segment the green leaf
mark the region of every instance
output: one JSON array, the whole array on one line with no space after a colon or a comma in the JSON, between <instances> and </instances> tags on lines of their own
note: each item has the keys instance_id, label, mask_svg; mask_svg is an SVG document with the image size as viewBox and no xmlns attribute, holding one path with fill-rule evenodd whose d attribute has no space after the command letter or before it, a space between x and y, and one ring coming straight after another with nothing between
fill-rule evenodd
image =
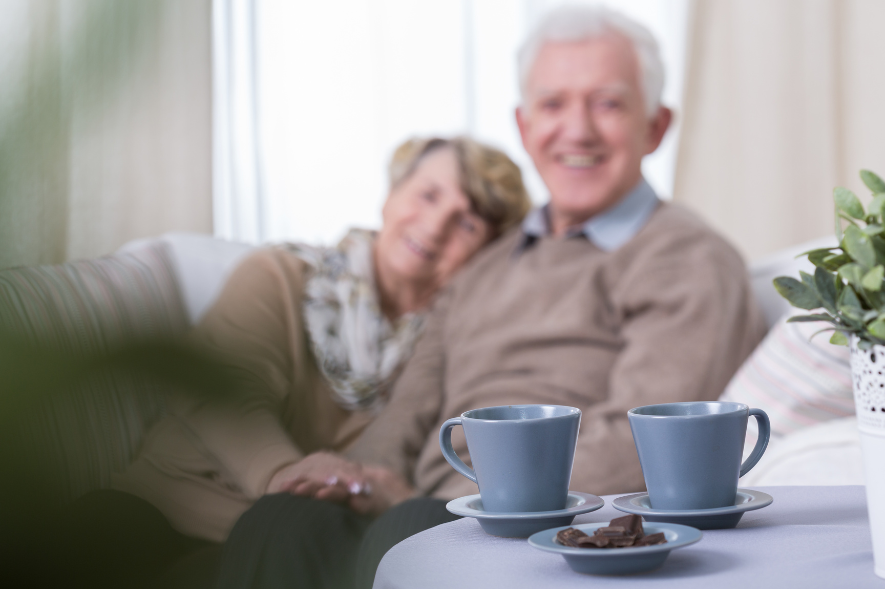
<instances>
[{"instance_id":1,"label":"green leaf","mask_svg":"<svg viewBox=\"0 0 885 589\"><path fill-rule=\"evenodd\" d=\"M882 225L876 224L870 224L865 227L861 230L869 236L881 234L885 229Z\"/></svg>"},{"instance_id":2,"label":"green leaf","mask_svg":"<svg viewBox=\"0 0 885 589\"><path fill-rule=\"evenodd\" d=\"M878 265L865 274L861 282L864 289L876 292L881 289L883 278L885 278L885 267Z\"/></svg>"},{"instance_id":3,"label":"green leaf","mask_svg":"<svg viewBox=\"0 0 885 589\"><path fill-rule=\"evenodd\" d=\"M854 263L850 263L840 267L838 271L839 276L850 284L860 289L864 273L863 268L858 264Z\"/></svg>"},{"instance_id":4,"label":"green leaf","mask_svg":"<svg viewBox=\"0 0 885 589\"><path fill-rule=\"evenodd\" d=\"M867 330L874 336L880 339L885 339L885 321L881 320L876 320L867 326Z\"/></svg>"},{"instance_id":5,"label":"green leaf","mask_svg":"<svg viewBox=\"0 0 885 589\"><path fill-rule=\"evenodd\" d=\"M866 323L878 317L879 316L879 312L875 310L871 310L866 312L863 316L862 320Z\"/></svg>"},{"instance_id":6,"label":"green leaf","mask_svg":"<svg viewBox=\"0 0 885 589\"><path fill-rule=\"evenodd\" d=\"M838 217L845 220L849 222L850 225L860 228L857 224L854 219L842 212L838 212Z\"/></svg>"},{"instance_id":7,"label":"green leaf","mask_svg":"<svg viewBox=\"0 0 885 589\"><path fill-rule=\"evenodd\" d=\"M842 292L839 299L838 304L839 311L848 319L858 322L862 321L864 311L860 302L852 287L845 287Z\"/></svg>"},{"instance_id":8,"label":"green leaf","mask_svg":"<svg viewBox=\"0 0 885 589\"><path fill-rule=\"evenodd\" d=\"M864 209L858 197L851 191L841 186L834 189L834 199L837 207L853 218L862 220L865 216Z\"/></svg>"},{"instance_id":9,"label":"green leaf","mask_svg":"<svg viewBox=\"0 0 885 589\"><path fill-rule=\"evenodd\" d=\"M831 322L835 320L832 316L824 314L812 314L810 315L799 315L793 316L787 319L787 323L812 322L817 322L824 321Z\"/></svg>"},{"instance_id":10,"label":"green leaf","mask_svg":"<svg viewBox=\"0 0 885 589\"><path fill-rule=\"evenodd\" d=\"M806 251L799 254L794 257L797 259L803 257L808 256L815 253L831 252L839 249L838 245L833 247L823 248L818 248Z\"/></svg>"},{"instance_id":11,"label":"green leaf","mask_svg":"<svg viewBox=\"0 0 885 589\"><path fill-rule=\"evenodd\" d=\"M801 280L801 282L810 288L816 291L816 287L814 277L806 272L800 270L799 273Z\"/></svg>"},{"instance_id":12,"label":"green leaf","mask_svg":"<svg viewBox=\"0 0 885 589\"><path fill-rule=\"evenodd\" d=\"M832 254L822 260L823 267L834 272L838 270L842 266L853 262L848 254L840 253L838 254Z\"/></svg>"},{"instance_id":13,"label":"green leaf","mask_svg":"<svg viewBox=\"0 0 885 589\"><path fill-rule=\"evenodd\" d=\"M847 252L854 260L863 266L865 270L873 267L876 263L876 256L875 251L869 236L864 234L858 227L850 226L845 229L842 245L843 250Z\"/></svg>"},{"instance_id":14,"label":"green leaf","mask_svg":"<svg viewBox=\"0 0 885 589\"><path fill-rule=\"evenodd\" d=\"M814 279L814 285L820 299L826 309L832 313L836 313L836 299L837 295L836 290L834 275L825 269L819 267L815 269ZM881 277L879 282L881 285ZM878 268L882 268L880 265Z\"/></svg>"},{"instance_id":15,"label":"green leaf","mask_svg":"<svg viewBox=\"0 0 885 589\"><path fill-rule=\"evenodd\" d=\"M874 193L880 193L885 192L885 182L877 175L871 171L867 170L860 170L860 178L869 189Z\"/></svg>"},{"instance_id":16,"label":"green leaf","mask_svg":"<svg viewBox=\"0 0 885 589\"><path fill-rule=\"evenodd\" d=\"M791 277L779 277L774 279L773 284L778 293L786 299L792 305L799 308L810 310L821 307L821 302L816 292L809 286Z\"/></svg>"},{"instance_id":17,"label":"green leaf","mask_svg":"<svg viewBox=\"0 0 885 589\"><path fill-rule=\"evenodd\" d=\"M868 213L879 216L881 218L883 215L883 206L885 206L885 193L878 193L874 194L873 198L868 206Z\"/></svg>"},{"instance_id":18,"label":"green leaf","mask_svg":"<svg viewBox=\"0 0 885 589\"><path fill-rule=\"evenodd\" d=\"M843 332L835 331L829 341L832 344L837 345L848 346L848 340Z\"/></svg>"}]
</instances>

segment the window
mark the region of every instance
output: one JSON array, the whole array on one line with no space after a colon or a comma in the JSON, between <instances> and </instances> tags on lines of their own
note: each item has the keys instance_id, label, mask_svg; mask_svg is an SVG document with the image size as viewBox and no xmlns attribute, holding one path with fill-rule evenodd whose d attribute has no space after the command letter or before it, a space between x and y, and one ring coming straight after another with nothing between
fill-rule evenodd
<instances>
[{"instance_id":1,"label":"window","mask_svg":"<svg viewBox=\"0 0 885 589\"><path fill-rule=\"evenodd\" d=\"M283 0L215 0L215 231L223 237L253 242L288 240L333 244L350 226L377 227L387 188L385 167L394 147L411 135L466 133L504 149L522 168L534 201L542 203L548 196L519 140L513 113L518 101L515 54L533 19L561 2L546 0L350 0L335 2L290 2ZM659 37L668 77L664 102L678 110L681 98L688 0L623 0L607 3L645 23ZM671 195L678 133L674 127L661 148L644 162L645 175L662 196Z\"/></svg>"}]
</instances>

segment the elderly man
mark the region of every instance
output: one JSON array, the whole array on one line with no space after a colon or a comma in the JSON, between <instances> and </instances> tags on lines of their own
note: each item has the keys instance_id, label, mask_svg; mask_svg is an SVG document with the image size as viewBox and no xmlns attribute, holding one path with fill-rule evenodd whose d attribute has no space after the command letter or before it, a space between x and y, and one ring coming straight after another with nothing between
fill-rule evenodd
<instances>
[{"instance_id":1,"label":"elderly man","mask_svg":"<svg viewBox=\"0 0 885 589\"><path fill-rule=\"evenodd\" d=\"M522 96L516 119L524 145L549 190L551 200L471 262L438 301L416 353L399 380L385 412L353 447L352 458L386 465L410 478L421 494L446 500L477 492L475 485L454 471L443 459L436 436L442 422L472 408L510 404L543 403L576 406L583 415L570 488L600 494L643 490L644 483L626 414L631 407L657 403L716 399L734 372L764 335L764 325L750 289L743 262L734 249L690 212L659 200L641 174L641 158L657 149L671 120L671 112L660 104L664 73L656 43L645 27L604 9L572 8L553 13L537 27L519 54ZM452 440L461 457L469 456L463 435L458 427Z\"/></svg>"}]
</instances>

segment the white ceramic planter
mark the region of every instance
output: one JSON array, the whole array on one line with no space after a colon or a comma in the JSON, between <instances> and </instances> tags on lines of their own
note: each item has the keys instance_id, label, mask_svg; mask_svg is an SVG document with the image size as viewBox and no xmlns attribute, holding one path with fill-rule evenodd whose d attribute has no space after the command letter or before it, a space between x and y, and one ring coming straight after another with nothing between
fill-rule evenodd
<instances>
[{"instance_id":1,"label":"white ceramic planter","mask_svg":"<svg viewBox=\"0 0 885 589\"><path fill-rule=\"evenodd\" d=\"M858 427L860 432L864 464L864 471L869 518L870 519L876 575L885 579L885 346L876 346L866 351L857 348L858 339L853 335L850 342L852 376Z\"/></svg>"}]
</instances>

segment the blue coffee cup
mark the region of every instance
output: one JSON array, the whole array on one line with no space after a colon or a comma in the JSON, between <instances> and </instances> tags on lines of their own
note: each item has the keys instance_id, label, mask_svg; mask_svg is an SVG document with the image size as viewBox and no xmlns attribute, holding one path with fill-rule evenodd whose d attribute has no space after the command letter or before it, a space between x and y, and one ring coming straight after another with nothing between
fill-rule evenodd
<instances>
[{"instance_id":1,"label":"blue coffee cup","mask_svg":"<svg viewBox=\"0 0 885 589\"><path fill-rule=\"evenodd\" d=\"M738 479L751 470L762 456L769 442L770 426L767 414L760 409L751 409L745 404L729 402L683 402L636 407L627 412L652 508L663 510L683 510L725 507L735 504ZM741 463L748 420L751 415L757 419L759 434L755 447L745 462Z\"/></svg>"},{"instance_id":2,"label":"blue coffee cup","mask_svg":"<svg viewBox=\"0 0 885 589\"><path fill-rule=\"evenodd\" d=\"M491 512L538 512L565 509L581 417L581 411L577 408L552 405L512 405L469 410L459 417L447 420L441 427L439 435L440 446L444 457L455 470L478 485L484 510ZM452 429L459 425L463 427L473 468L468 467L456 454L451 442Z\"/></svg>"}]
</instances>

